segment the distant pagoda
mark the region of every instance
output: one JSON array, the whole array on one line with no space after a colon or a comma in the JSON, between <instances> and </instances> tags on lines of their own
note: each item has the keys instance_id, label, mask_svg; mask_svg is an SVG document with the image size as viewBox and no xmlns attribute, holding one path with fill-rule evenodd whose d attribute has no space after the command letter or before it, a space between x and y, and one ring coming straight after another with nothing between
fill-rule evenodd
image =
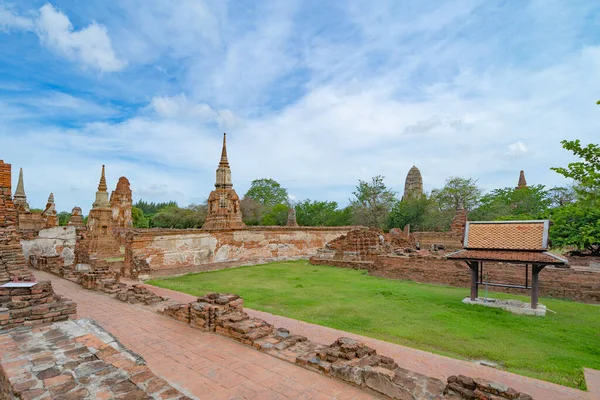
<instances>
[{"instance_id":1,"label":"distant pagoda","mask_svg":"<svg viewBox=\"0 0 600 400\"><path fill-rule=\"evenodd\" d=\"M226 135L224 132L221 158L216 171L216 177L215 190L211 191L208 200L208 213L202 229L236 229L245 227L242 216L239 197L233 188L231 177L231 170L227 158L226 139Z\"/></svg>"},{"instance_id":2,"label":"distant pagoda","mask_svg":"<svg viewBox=\"0 0 600 400\"><path fill-rule=\"evenodd\" d=\"M515 188L518 189L527 188L527 182L525 178L524 171L522 170L521 169L520 174L517 187Z\"/></svg>"},{"instance_id":3,"label":"distant pagoda","mask_svg":"<svg viewBox=\"0 0 600 400\"><path fill-rule=\"evenodd\" d=\"M410 199L417 199L423 197L423 181L422 176L419 169L414 165L409 171L406 177L404 189L404 194L401 201L406 201Z\"/></svg>"}]
</instances>

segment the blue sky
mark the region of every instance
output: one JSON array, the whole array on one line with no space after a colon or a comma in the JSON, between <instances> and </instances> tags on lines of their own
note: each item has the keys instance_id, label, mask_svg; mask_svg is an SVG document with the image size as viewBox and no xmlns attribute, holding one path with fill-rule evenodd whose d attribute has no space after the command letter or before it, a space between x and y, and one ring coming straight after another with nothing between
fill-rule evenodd
<instances>
[{"instance_id":1,"label":"blue sky","mask_svg":"<svg viewBox=\"0 0 600 400\"><path fill-rule=\"evenodd\" d=\"M279 181L297 199L334 200L346 205L358 180L381 174L389 186L401 193L407 171L414 163L421 169L426 190L441 187L448 176L474 177L485 190L515 185L522 168L530 184L561 185L568 183L550 169L573 160L558 142L566 138L598 143L600 136L600 108L594 104L600 97L600 3L593 1L377 1L246 1L200 0L54 1L0 0L0 158L13 165L15 186L19 167L24 167L26 192L31 206L43 208L49 193L54 192L59 211L79 206L86 211L93 203L101 165L106 163L108 184L113 189L120 175L130 178L135 197L151 201L177 200L181 204L204 201L213 186L223 132L228 132L228 148L235 189L243 196L253 179L268 177Z\"/></svg>"}]
</instances>

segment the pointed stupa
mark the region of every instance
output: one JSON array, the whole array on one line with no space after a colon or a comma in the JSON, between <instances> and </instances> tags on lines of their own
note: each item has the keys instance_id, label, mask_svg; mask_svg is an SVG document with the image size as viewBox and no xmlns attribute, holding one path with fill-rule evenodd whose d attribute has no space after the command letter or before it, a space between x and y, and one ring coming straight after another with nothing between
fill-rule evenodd
<instances>
[{"instance_id":1,"label":"pointed stupa","mask_svg":"<svg viewBox=\"0 0 600 400\"><path fill-rule=\"evenodd\" d=\"M56 215L55 201L53 193L50 193L49 198L48 196L47 204L43 213L44 216L51 216Z\"/></svg>"},{"instance_id":2,"label":"pointed stupa","mask_svg":"<svg viewBox=\"0 0 600 400\"><path fill-rule=\"evenodd\" d=\"M525 188L527 187L527 183L525 177L524 172L525 171L521 170L518 182L516 189Z\"/></svg>"},{"instance_id":3,"label":"pointed stupa","mask_svg":"<svg viewBox=\"0 0 600 400\"><path fill-rule=\"evenodd\" d=\"M223 138L222 151L220 161L220 163L218 164L229 167L229 165L227 156L226 139L226 134L225 132Z\"/></svg>"},{"instance_id":4,"label":"pointed stupa","mask_svg":"<svg viewBox=\"0 0 600 400\"><path fill-rule=\"evenodd\" d=\"M239 197L233 188L231 177L231 170L228 162L226 144L226 134L224 134L221 156L216 173L215 190L211 191L208 200L208 213L202 229L228 229L243 228L245 225L242 219Z\"/></svg>"},{"instance_id":5,"label":"pointed stupa","mask_svg":"<svg viewBox=\"0 0 600 400\"><path fill-rule=\"evenodd\" d=\"M223 138L222 151L220 161L218 167L216 171L216 177L215 188L232 188L231 174L231 170L228 162L226 144L226 133L224 133Z\"/></svg>"},{"instance_id":6,"label":"pointed stupa","mask_svg":"<svg viewBox=\"0 0 600 400\"><path fill-rule=\"evenodd\" d=\"M422 176L419 169L414 165L409 171L406 177L404 190L404 194L402 200L414 199L423 196L423 181Z\"/></svg>"},{"instance_id":7,"label":"pointed stupa","mask_svg":"<svg viewBox=\"0 0 600 400\"><path fill-rule=\"evenodd\" d=\"M24 188L23 177L23 170L24 169L20 168L19 177L17 187L15 193L13 197L13 202L17 208L19 208L25 211L29 211L29 207L26 196Z\"/></svg>"},{"instance_id":8,"label":"pointed stupa","mask_svg":"<svg viewBox=\"0 0 600 400\"><path fill-rule=\"evenodd\" d=\"M98 186L98 190L96 193L96 198L93 204L93 208L109 208L110 206L105 175L105 167L106 166L102 165L102 169L100 181Z\"/></svg>"}]
</instances>

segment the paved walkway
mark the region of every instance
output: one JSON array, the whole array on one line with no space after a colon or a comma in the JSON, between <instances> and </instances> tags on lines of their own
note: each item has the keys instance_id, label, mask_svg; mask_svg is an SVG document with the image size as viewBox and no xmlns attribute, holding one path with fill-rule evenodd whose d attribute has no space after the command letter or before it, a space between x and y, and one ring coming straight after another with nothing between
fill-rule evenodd
<instances>
[{"instance_id":1,"label":"paved walkway","mask_svg":"<svg viewBox=\"0 0 600 400\"><path fill-rule=\"evenodd\" d=\"M89 317L94 319L128 348L144 357L152 371L176 387L200 399L316 399L347 399L362 400L378 398L367 391L348 385L288 363L231 340L212 333L205 333L174 320L156 313L144 307L121 302L104 294L87 290L76 284L43 272L33 270L37 280L50 280L56 292L77 302L79 317Z\"/></svg>"},{"instance_id":2,"label":"paved walkway","mask_svg":"<svg viewBox=\"0 0 600 400\"><path fill-rule=\"evenodd\" d=\"M283 327L296 334L302 335L317 343L330 344L341 336L349 337L359 340L376 349L380 354L392 357L401 367L432 377L436 377L445 381L449 376L461 374L472 377L478 377L502 383L517 390L530 394L534 399L547 400L600 400L600 371L585 369L586 381L590 391L586 392L492 368L419 350L342 331L251 309L244 309L250 316L260 318L278 327ZM144 285L161 296L168 296L175 301L188 302L195 301L196 297L183 293L157 287Z\"/></svg>"}]
</instances>

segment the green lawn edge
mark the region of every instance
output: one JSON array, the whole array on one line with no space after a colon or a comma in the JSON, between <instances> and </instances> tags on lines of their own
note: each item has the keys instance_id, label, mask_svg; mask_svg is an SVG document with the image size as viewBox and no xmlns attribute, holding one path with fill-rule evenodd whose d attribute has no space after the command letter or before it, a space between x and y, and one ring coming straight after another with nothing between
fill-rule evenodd
<instances>
[{"instance_id":1,"label":"green lawn edge","mask_svg":"<svg viewBox=\"0 0 600 400\"><path fill-rule=\"evenodd\" d=\"M198 296L211 291L236 293L243 297L247 307L402 345L458 359L469 360L483 359L498 362L508 371L579 389L586 390L583 367L600 369L600 306L542 297L541 302L556 313L549 312L546 317L518 316L502 310L466 305L461 302L468 294L468 289L388 279L372 276L366 271L311 265L305 260L300 260L239 267L223 270L189 274L178 277L155 279L145 283ZM528 297L491 292L488 295L498 298L517 298L527 301Z\"/></svg>"}]
</instances>

